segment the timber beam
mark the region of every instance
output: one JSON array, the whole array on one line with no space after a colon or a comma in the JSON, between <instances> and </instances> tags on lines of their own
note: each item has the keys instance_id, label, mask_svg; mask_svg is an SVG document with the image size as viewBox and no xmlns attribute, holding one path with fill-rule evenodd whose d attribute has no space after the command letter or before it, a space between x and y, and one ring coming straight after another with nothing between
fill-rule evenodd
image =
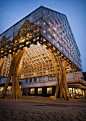
<instances>
[{"instance_id":1,"label":"timber beam","mask_svg":"<svg viewBox=\"0 0 86 121\"><path fill-rule=\"evenodd\" d=\"M65 100L69 100L69 94L66 80L66 62L61 60L58 56L58 61L60 69L60 71L58 72L55 61L54 56L54 55L50 49L49 49L51 54L51 58L55 72L57 79L58 83L56 87L55 95L54 96L50 96L51 99L56 100L56 99L58 95L59 89L60 91L60 98L61 100L63 96Z\"/></svg>"},{"instance_id":2,"label":"timber beam","mask_svg":"<svg viewBox=\"0 0 86 121\"><path fill-rule=\"evenodd\" d=\"M19 51L17 54L15 52L11 61L10 70L8 75L7 80L4 87L2 94L3 99L6 93L7 88L10 82L11 77L12 77L12 81L13 79L12 84L12 98L14 99L18 99L22 97L21 88L20 90L19 81L19 77L20 71L19 73L20 68L20 64L24 53L26 49L24 47L24 49Z\"/></svg>"}]
</instances>

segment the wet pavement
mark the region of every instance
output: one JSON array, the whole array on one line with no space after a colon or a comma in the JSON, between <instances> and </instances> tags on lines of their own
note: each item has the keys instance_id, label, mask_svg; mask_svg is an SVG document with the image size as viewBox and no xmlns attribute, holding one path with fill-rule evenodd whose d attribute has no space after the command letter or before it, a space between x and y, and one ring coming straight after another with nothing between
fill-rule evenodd
<instances>
[{"instance_id":1,"label":"wet pavement","mask_svg":"<svg viewBox=\"0 0 86 121\"><path fill-rule=\"evenodd\" d=\"M16 100L6 98L4 99L0 99L0 121L15 121L13 120L20 121L86 121L86 100L79 100L81 99L76 100L66 101L57 99L56 101L52 100L48 97L31 97L27 96L29 97L23 97L22 99Z\"/></svg>"}]
</instances>

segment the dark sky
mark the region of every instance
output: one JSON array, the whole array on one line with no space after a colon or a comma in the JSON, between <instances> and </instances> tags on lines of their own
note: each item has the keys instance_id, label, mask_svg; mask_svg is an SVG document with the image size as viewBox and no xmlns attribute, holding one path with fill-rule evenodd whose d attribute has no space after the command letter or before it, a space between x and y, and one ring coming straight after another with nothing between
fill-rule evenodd
<instances>
[{"instance_id":1,"label":"dark sky","mask_svg":"<svg viewBox=\"0 0 86 121\"><path fill-rule=\"evenodd\" d=\"M0 0L0 34L14 24L34 10L38 7L42 5L46 7L50 8L63 13L67 15L69 22L70 25L74 35L76 41L80 51L81 55L82 63L82 67L83 71L85 71L86 73L86 0Z\"/></svg>"}]
</instances>

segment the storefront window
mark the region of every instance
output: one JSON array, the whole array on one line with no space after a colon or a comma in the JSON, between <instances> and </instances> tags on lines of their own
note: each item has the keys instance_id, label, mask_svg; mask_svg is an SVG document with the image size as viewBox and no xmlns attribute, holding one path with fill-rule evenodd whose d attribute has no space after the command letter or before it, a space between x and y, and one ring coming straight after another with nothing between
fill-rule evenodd
<instances>
[{"instance_id":1,"label":"storefront window","mask_svg":"<svg viewBox=\"0 0 86 121\"><path fill-rule=\"evenodd\" d=\"M47 89L47 94L52 94L52 87L48 88Z\"/></svg>"},{"instance_id":2,"label":"storefront window","mask_svg":"<svg viewBox=\"0 0 86 121\"><path fill-rule=\"evenodd\" d=\"M31 89L30 90L30 94L34 94L35 93L35 89L33 88Z\"/></svg>"},{"instance_id":3,"label":"storefront window","mask_svg":"<svg viewBox=\"0 0 86 121\"><path fill-rule=\"evenodd\" d=\"M73 89L71 88L67 88L69 89L69 93L72 98L73 95Z\"/></svg>"},{"instance_id":4,"label":"storefront window","mask_svg":"<svg viewBox=\"0 0 86 121\"><path fill-rule=\"evenodd\" d=\"M3 91L3 87L0 87L0 91Z\"/></svg>"},{"instance_id":5,"label":"storefront window","mask_svg":"<svg viewBox=\"0 0 86 121\"><path fill-rule=\"evenodd\" d=\"M38 94L42 94L42 88L38 88Z\"/></svg>"},{"instance_id":6,"label":"storefront window","mask_svg":"<svg viewBox=\"0 0 86 121\"><path fill-rule=\"evenodd\" d=\"M29 93L29 89L27 87L26 91L26 95L30 94Z\"/></svg>"},{"instance_id":7,"label":"storefront window","mask_svg":"<svg viewBox=\"0 0 86 121\"><path fill-rule=\"evenodd\" d=\"M82 96L83 94L81 89L77 88L69 88L69 93L72 98L73 95L73 98L82 98Z\"/></svg>"}]
</instances>

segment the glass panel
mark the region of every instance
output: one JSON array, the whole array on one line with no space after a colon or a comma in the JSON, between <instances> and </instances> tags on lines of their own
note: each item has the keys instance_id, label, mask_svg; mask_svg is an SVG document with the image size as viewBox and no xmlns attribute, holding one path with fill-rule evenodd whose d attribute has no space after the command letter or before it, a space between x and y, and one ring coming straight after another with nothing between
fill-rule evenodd
<instances>
[{"instance_id":1,"label":"glass panel","mask_svg":"<svg viewBox=\"0 0 86 121\"><path fill-rule=\"evenodd\" d=\"M80 67L80 62L79 57L80 59L80 53L76 43L72 32L68 21L66 16L63 14L49 10L45 8L43 8L43 18L44 20L42 22L42 28L41 33L46 39L53 44L56 42L54 41L59 41L59 43L54 45L56 46L55 47L58 49L66 56L78 66Z\"/></svg>"},{"instance_id":2,"label":"glass panel","mask_svg":"<svg viewBox=\"0 0 86 121\"><path fill-rule=\"evenodd\" d=\"M52 87L48 88L47 89L47 94L52 94Z\"/></svg>"},{"instance_id":3,"label":"glass panel","mask_svg":"<svg viewBox=\"0 0 86 121\"><path fill-rule=\"evenodd\" d=\"M42 94L42 88L38 88L38 94Z\"/></svg>"},{"instance_id":4,"label":"glass panel","mask_svg":"<svg viewBox=\"0 0 86 121\"><path fill-rule=\"evenodd\" d=\"M30 94L35 94L35 89L33 88L31 89L30 90Z\"/></svg>"},{"instance_id":5,"label":"glass panel","mask_svg":"<svg viewBox=\"0 0 86 121\"><path fill-rule=\"evenodd\" d=\"M6 42L8 41L7 39L9 38L10 41L13 41L13 39L18 40L18 38L15 39L15 37L18 33L23 24L24 24L25 20L27 20L32 23L29 24L32 24L33 22L33 25L31 29L31 25L28 24L28 30L29 35L30 35L30 30L31 32L32 33L33 33L33 38L34 36L39 34L38 32L36 35L35 31L34 34L32 31L32 29L34 29L35 24L39 26L41 26L41 34L51 43L66 56L72 61L79 67L81 68L81 61L80 56L81 56L77 45L71 29L68 21L66 15L62 14L61 13L50 10L43 7L40 7L40 8L36 10L30 14L22 20L21 21L17 23L12 27L2 34L0 36L0 41L4 35L5 37L6 38L2 40L5 42L1 42L0 45L7 44ZM24 38L26 34L26 31L22 31L20 37L22 34L23 38ZM28 37L31 38L32 38L32 35L31 36Z\"/></svg>"}]
</instances>

